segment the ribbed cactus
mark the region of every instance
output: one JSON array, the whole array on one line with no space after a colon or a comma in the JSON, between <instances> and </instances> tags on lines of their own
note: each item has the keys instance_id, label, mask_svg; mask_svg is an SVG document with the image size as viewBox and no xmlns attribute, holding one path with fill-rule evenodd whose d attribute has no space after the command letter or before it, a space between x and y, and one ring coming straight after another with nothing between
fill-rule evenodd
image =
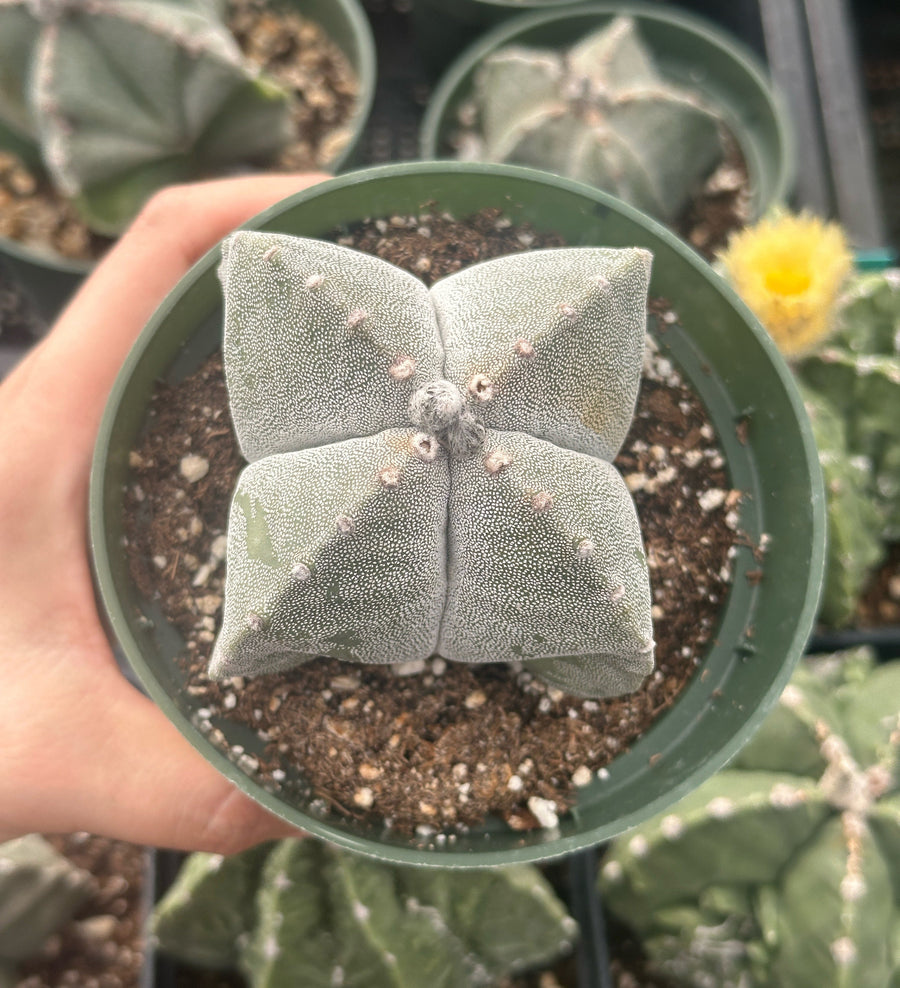
<instances>
[{"instance_id":1,"label":"ribbed cactus","mask_svg":"<svg viewBox=\"0 0 900 988\"><path fill-rule=\"evenodd\" d=\"M898 790L898 753L900 749L900 662L876 666L866 650L809 660L799 668L776 708L737 760L676 806L612 843L599 880L607 907L636 930L653 962L678 984L700 988L886 988L900 977L900 798Z\"/></svg>"},{"instance_id":2,"label":"ribbed cactus","mask_svg":"<svg viewBox=\"0 0 900 988\"><path fill-rule=\"evenodd\" d=\"M478 123L462 135L460 157L525 164L593 184L666 221L673 221L724 155L719 116L695 94L672 85L659 74L632 18L622 15L566 51L544 50L507 45L486 57L475 76L473 97L463 113L463 120L474 113Z\"/></svg>"},{"instance_id":3,"label":"ribbed cactus","mask_svg":"<svg viewBox=\"0 0 900 988\"><path fill-rule=\"evenodd\" d=\"M900 270L882 272L858 275L850 284L838 315L839 329L827 344L795 368L804 384L828 487L831 543L822 618L837 626L851 619L868 573L882 559L884 542L900 538L900 382Z\"/></svg>"},{"instance_id":4,"label":"ribbed cactus","mask_svg":"<svg viewBox=\"0 0 900 988\"><path fill-rule=\"evenodd\" d=\"M67 922L94 891L95 880L89 873L76 867L37 834L32 834L0 844L0 969L5 965L9 968L39 952L46 938Z\"/></svg>"},{"instance_id":5,"label":"ribbed cactus","mask_svg":"<svg viewBox=\"0 0 900 988\"><path fill-rule=\"evenodd\" d=\"M500 977L548 963L570 950L578 928L539 871L528 865L474 872L395 867L351 855L312 840L285 840L228 858L194 853L156 909L151 928L162 950L188 963L208 968L239 968L254 988L383 988L474 988L495 983Z\"/></svg>"},{"instance_id":6,"label":"ribbed cactus","mask_svg":"<svg viewBox=\"0 0 900 988\"><path fill-rule=\"evenodd\" d=\"M224 360L232 413L240 446L250 464L240 477L230 514L224 618L209 671L216 678L277 671L322 655L366 663L400 663L435 654L465 662L520 661L551 684L583 695L612 695L636 689L654 665L649 582L636 511L623 480L611 464L629 426L640 381L650 254L638 249L575 248L512 254L464 269L428 288L414 277L377 258L332 243L244 231L225 241L220 272L225 294Z\"/></svg>"},{"instance_id":7,"label":"ribbed cactus","mask_svg":"<svg viewBox=\"0 0 900 988\"><path fill-rule=\"evenodd\" d=\"M102 233L119 233L153 191L166 184L215 174L235 165L266 160L290 139L287 93L250 67L220 19L213 0L0 0L0 121L20 136L39 145L44 163L58 191L75 200L91 227Z\"/></svg>"},{"instance_id":8,"label":"ribbed cactus","mask_svg":"<svg viewBox=\"0 0 900 988\"><path fill-rule=\"evenodd\" d=\"M812 426L826 488L828 527L826 577L819 613L820 619L829 626L840 627L853 621L859 599L872 570L884 557L884 519L872 496L871 462L866 458L852 455L848 447L846 421L829 400L801 385L801 391Z\"/></svg>"}]
</instances>

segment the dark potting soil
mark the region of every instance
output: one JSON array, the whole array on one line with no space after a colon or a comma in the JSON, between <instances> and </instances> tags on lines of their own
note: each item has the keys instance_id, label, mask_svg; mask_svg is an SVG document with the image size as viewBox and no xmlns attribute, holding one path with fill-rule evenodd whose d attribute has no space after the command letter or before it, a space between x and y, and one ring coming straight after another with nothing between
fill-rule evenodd
<instances>
[{"instance_id":1,"label":"dark potting soil","mask_svg":"<svg viewBox=\"0 0 900 988\"><path fill-rule=\"evenodd\" d=\"M274 162L257 162L256 167L278 172L319 170L328 165L348 142L353 133L347 125L356 104L359 83L345 55L317 24L287 11L273 11L267 0L229 0L228 25L245 56L280 83L291 93L291 112L297 139L282 150ZM0 150L0 234L34 249L54 252L70 259L95 260L104 254L114 240L92 233L69 201L58 193L43 175L32 170L15 155Z\"/></svg>"},{"instance_id":2,"label":"dark potting soil","mask_svg":"<svg viewBox=\"0 0 900 988\"><path fill-rule=\"evenodd\" d=\"M231 493L243 465L232 433L220 355L216 352L184 382L157 386L144 435L131 455L132 479L126 490L126 538L132 576L145 596L154 599L187 640L183 659L189 690L202 710L199 725L217 745L225 740L213 722L220 717L251 725L267 745L263 759L232 749L230 756L269 785L289 792L298 773L322 810L386 822L399 831L443 836L497 814L516 830L552 825L556 816L571 807L578 787L590 781L672 704L700 662L730 583L733 546L743 539L737 530L740 493L729 488L723 458L701 403L668 361L650 353L632 429L616 463L634 496L643 533L653 591L657 668L638 692L602 701L573 698L511 665L449 663L439 658L401 667L360 665L322 658L282 674L210 683L204 672L221 615L227 516ZM379 219L335 236L342 243L376 253L430 281L470 263L515 250L559 245L561 240L513 226L491 209L460 223L436 211L420 216ZM678 319L663 300L653 300L651 318L660 333Z\"/></svg>"},{"instance_id":3,"label":"dark potting soil","mask_svg":"<svg viewBox=\"0 0 900 988\"><path fill-rule=\"evenodd\" d=\"M77 866L90 872L96 880L96 887L90 898L67 925L48 939L41 954L20 966L21 978L15 988L137 988L144 959L144 885L146 878L146 852L143 847L85 833L46 838Z\"/></svg>"}]
</instances>

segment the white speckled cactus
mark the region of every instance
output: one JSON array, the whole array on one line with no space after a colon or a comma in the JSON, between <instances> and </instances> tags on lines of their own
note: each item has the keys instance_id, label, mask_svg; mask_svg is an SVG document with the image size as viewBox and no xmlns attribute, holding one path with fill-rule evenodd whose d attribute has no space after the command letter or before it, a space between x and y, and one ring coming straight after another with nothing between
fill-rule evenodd
<instances>
[{"instance_id":1,"label":"white speckled cactus","mask_svg":"<svg viewBox=\"0 0 900 988\"><path fill-rule=\"evenodd\" d=\"M582 695L612 695L635 690L654 665L649 583L636 509L612 462L633 417L642 360L650 254L637 249L574 248L510 255L470 267L428 288L414 277L372 256L321 241L242 231L225 242L220 272L225 294L224 368L241 452L251 461L239 480L229 522L225 614L209 670L214 678L278 671L322 655L366 663L400 663L435 654L465 662L520 661L553 685Z\"/></svg>"},{"instance_id":2,"label":"white speckled cactus","mask_svg":"<svg viewBox=\"0 0 900 988\"><path fill-rule=\"evenodd\" d=\"M636 930L652 960L676 983L698 988L741 988L758 985L768 988L888 988L900 975L900 793L898 789L898 755L900 751L900 662L875 666L869 653L862 651L807 661L798 669L776 708L734 763L670 810L613 842L601 872L601 887L608 907Z\"/></svg>"},{"instance_id":3,"label":"white speckled cactus","mask_svg":"<svg viewBox=\"0 0 900 988\"><path fill-rule=\"evenodd\" d=\"M0 844L0 974L4 966L11 971L15 964L38 953L47 938L68 921L95 889L95 881L92 875L74 865L37 834L28 835Z\"/></svg>"},{"instance_id":4,"label":"white speckled cactus","mask_svg":"<svg viewBox=\"0 0 900 988\"><path fill-rule=\"evenodd\" d=\"M0 120L15 133L40 145L42 159L57 188L77 203L91 227L103 233L119 233L153 191L164 185L217 173L239 164L269 159L291 136L287 94L247 63L209 0L0 0Z\"/></svg>"},{"instance_id":5,"label":"white speckled cactus","mask_svg":"<svg viewBox=\"0 0 900 988\"><path fill-rule=\"evenodd\" d=\"M477 128L465 132L460 149L462 157L525 164L593 184L664 220L672 222L723 156L719 116L693 93L672 85L659 74L632 18L622 15L564 52L507 46L487 56L476 74L471 105L477 115Z\"/></svg>"},{"instance_id":6,"label":"white speckled cactus","mask_svg":"<svg viewBox=\"0 0 900 988\"><path fill-rule=\"evenodd\" d=\"M530 865L476 872L395 867L357 857L310 839L283 841L227 858L206 854L193 854L156 910L151 926L162 950L190 963L211 968L240 968L253 988L337 988L476 988L497 983L501 977L547 963L570 950L578 928L539 871Z\"/></svg>"}]
</instances>

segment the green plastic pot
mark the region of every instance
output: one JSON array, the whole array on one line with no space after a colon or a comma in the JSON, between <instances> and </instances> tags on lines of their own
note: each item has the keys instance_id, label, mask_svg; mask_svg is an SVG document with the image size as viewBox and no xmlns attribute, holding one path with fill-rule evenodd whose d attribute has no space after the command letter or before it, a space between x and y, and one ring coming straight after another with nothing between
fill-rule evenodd
<instances>
[{"instance_id":1,"label":"green plastic pot","mask_svg":"<svg viewBox=\"0 0 900 988\"><path fill-rule=\"evenodd\" d=\"M773 204L786 200L794 183L795 145L792 126L784 101L769 80L765 67L751 50L705 19L659 4L598 2L562 5L508 19L478 39L453 62L437 84L425 112L420 133L420 155L425 159L453 157L451 138L458 126L457 109L471 94L474 75L482 61L494 51L512 44L541 48L567 48L592 31L597 30L617 16L627 14L635 19L641 36L653 54L660 72L675 85L697 91L717 108L737 142L747 164L750 182L750 219L757 219Z\"/></svg>"},{"instance_id":2,"label":"green plastic pot","mask_svg":"<svg viewBox=\"0 0 900 988\"><path fill-rule=\"evenodd\" d=\"M358 0L272 0L277 4L294 9L304 17L317 22L346 56L359 80L359 99L348 125L352 135L347 144L327 167L336 173L353 162L374 99L376 72L375 44L369 21ZM0 260L27 293L39 317L47 324L52 323L82 281L92 269L93 262L67 259L51 251L31 248L5 237L0 237ZM0 149L19 154L31 167L42 168L38 149L8 129L0 121Z\"/></svg>"},{"instance_id":3,"label":"green plastic pot","mask_svg":"<svg viewBox=\"0 0 900 988\"><path fill-rule=\"evenodd\" d=\"M580 0L413 0L412 18L416 42L424 67L432 78L436 78L455 56L481 33L499 22L527 11L561 8Z\"/></svg>"},{"instance_id":4,"label":"green plastic pot","mask_svg":"<svg viewBox=\"0 0 900 988\"><path fill-rule=\"evenodd\" d=\"M182 647L180 636L131 582L122 546L123 491L129 480L128 454L145 423L152 389L159 379L178 380L220 345L222 313L216 248L199 261L162 303L136 344L117 379L102 422L91 478L90 527L96 578L114 632L147 692L207 759L250 796L295 825L352 850L397 862L442 866L482 866L555 857L610 838L675 801L717 770L747 741L779 695L805 645L815 615L824 565L824 493L812 434L791 375L768 336L722 278L669 231L622 202L588 186L521 167L450 162L419 162L383 166L341 176L285 200L249 221L248 227L316 237L368 216L416 213L431 201L461 218L484 207L500 207L511 220L561 234L570 245L644 246L654 253L651 293L670 299L685 325L669 328L659 343L694 386L707 407L727 458L731 485L747 492L741 523L754 542L767 532L771 541L758 585L745 576L760 566L749 549L738 550L733 588L724 604L714 642L681 697L632 747L609 766L609 777L580 790L576 808L560 820L558 831L513 832L497 819L443 844L322 813L272 792L233 763L194 726L197 701L186 692L176 657ZM229 743L259 754L263 745L250 729L218 721ZM738 421L746 422L746 444L735 434Z\"/></svg>"}]
</instances>

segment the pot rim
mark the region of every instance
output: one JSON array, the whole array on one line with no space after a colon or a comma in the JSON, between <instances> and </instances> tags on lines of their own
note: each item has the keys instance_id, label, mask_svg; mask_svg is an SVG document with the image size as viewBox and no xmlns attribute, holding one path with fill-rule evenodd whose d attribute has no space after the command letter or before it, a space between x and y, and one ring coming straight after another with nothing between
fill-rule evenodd
<instances>
[{"instance_id":1,"label":"pot rim","mask_svg":"<svg viewBox=\"0 0 900 988\"><path fill-rule=\"evenodd\" d=\"M428 101L420 130L420 157L427 160L442 156L443 121L448 108L464 87L465 79L487 55L508 43L514 43L521 34L545 25L588 16L611 17L621 14L688 32L725 54L741 67L769 106L777 142L780 147L771 193L766 201L758 203L754 212L756 218L774 204L788 199L796 179L797 157L795 135L787 102L778 87L774 85L762 60L747 44L705 18L687 11L639 0L626 0L620 4L613 0L592 0L582 3L562 3L551 8L532 10L507 18L483 33L457 56L442 73ZM489 0L484 6L514 6Z\"/></svg>"},{"instance_id":2,"label":"pot rim","mask_svg":"<svg viewBox=\"0 0 900 988\"><path fill-rule=\"evenodd\" d=\"M91 472L89 506L90 542L97 586L113 631L145 688L179 730L218 769L253 799L302 829L353 851L402 864L441 867L482 867L555 858L608 839L638 823L687 793L724 765L748 739L777 700L805 646L815 619L825 562L825 499L822 478L811 429L791 374L770 338L743 302L703 259L662 225L615 198L592 187L520 166L433 161L389 164L347 173L295 194L258 214L241 227L246 229L277 228L280 217L294 208L374 182L456 174L494 177L501 181L524 181L539 188L553 187L589 200L595 208L619 213L671 248L738 313L764 354L793 414L803 455L802 467L810 493L810 527L809 566L800 606L796 610L780 667L771 678L759 703L749 712L740 707L740 721L727 742L712 752L704 748L702 759L650 799L606 825L561 836L541 832L532 842L502 849L463 849L445 845L399 844L349 831L296 808L239 769L197 729L172 698L144 657L109 561L113 554L121 554L121 546L107 536L107 473L115 460L127 459L127 451L111 449L116 422L133 377L161 325L201 276L209 276L221 256L216 246L196 263L160 305L130 351L112 389L99 430ZM650 734L664 718L658 718L643 736ZM686 689L702 677L694 675ZM629 757L630 753L618 756L615 762ZM578 820L577 805L571 814Z\"/></svg>"}]
</instances>

